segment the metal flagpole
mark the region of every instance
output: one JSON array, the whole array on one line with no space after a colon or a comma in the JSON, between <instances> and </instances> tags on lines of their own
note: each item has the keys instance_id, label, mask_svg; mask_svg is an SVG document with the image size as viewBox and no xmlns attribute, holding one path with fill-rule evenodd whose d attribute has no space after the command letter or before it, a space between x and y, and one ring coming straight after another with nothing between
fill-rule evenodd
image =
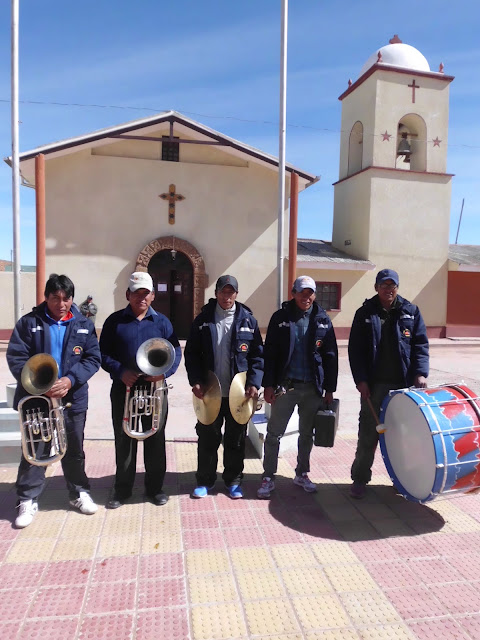
<instances>
[{"instance_id":1,"label":"metal flagpole","mask_svg":"<svg viewBox=\"0 0 480 640\"><path fill-rule=\"evenodd\" d=\"M280 85L280 106L279 129L279 162L278 185L278 225L277 258L278 280L278 307L280 307L283 301L284 263L284 220L285 198L285 156L286 134L286 97L287 75L287 43L288 21L288 0L282 0L281 33L281 54Z\"/></svg>"},{"instance_id":2,"label":"metal flagpole","mask_svg":"<svg viewBox=\"0 0 480 640\"><path fill-rule=\"evenodd\" d=\"M11 23L11 125L12 147L12 200L13 222L13 271L14 293L14 315L15 323L19 320L21 313L20 286L20 186L19 159L19 147L18 143L19 133L18 83L18 34L19 12L19 0L12 0L11 6L12 10Z\"/></svg>"}]
</instances>

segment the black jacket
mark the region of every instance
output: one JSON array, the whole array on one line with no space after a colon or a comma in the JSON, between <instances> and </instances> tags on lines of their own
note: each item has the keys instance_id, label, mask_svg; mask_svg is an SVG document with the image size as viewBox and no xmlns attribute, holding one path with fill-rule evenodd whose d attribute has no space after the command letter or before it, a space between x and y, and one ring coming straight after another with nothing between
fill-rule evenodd
<instances>
[{"instance_id":1,"label":"black jacket","mask_svg":"<svg viewBox=\"0 0 480 640\"><path fill-rule=\"evenodd\" d=\"M425 324L418 306L397 295L398 305L390 312L393 314L394 328L404 380L404 387L413 385L415 376L420 375L428 377L429 371L429 347ZM378 348L381 337L381 321L378 313L379 309L378 295L366 300L355 314L350 334L348 349L351 370L355 383L366 382L371 385L374 377Z\"/></svg>"},{"instance_id":2,"label":"black jacket","mask_svg":"<svg viewBox=\"0 0 480 640\"><path fill-rule=\"evenodd\" d=\"M232 330L230 363L231 362L231 378L240 372L247 371L246 386L254 386L258 389L262 386L263 366L263 341L259 330L257 321L248 307L237 301ZM214 371L214 345L217 339L216 333L215 312L217 300L212 298L202 309L201 313L194 320L184 351L185 364L190 385L201 384L205 383L208 370Z\"/></svg>"},{"instance_id":3,"label":"black jacket","mask_svg":"<svg viewBox=\"0 0 480 640\"><path fill-rule=\"evenodd\" d=\"M314 301L309 323L308 332L308 351L310 355L310 363L314 378L317 391L321 396L324 390L332 393L336 391L338 372L338 354L336 338L332 323L326 311ZM276 387L285 382L287 369L293 354L295 343L295 327L297 315L295 299L283 303L281 308L272 315L269 324L265 344L265 360L264 387Z\"/></svg>"}]
</instances>

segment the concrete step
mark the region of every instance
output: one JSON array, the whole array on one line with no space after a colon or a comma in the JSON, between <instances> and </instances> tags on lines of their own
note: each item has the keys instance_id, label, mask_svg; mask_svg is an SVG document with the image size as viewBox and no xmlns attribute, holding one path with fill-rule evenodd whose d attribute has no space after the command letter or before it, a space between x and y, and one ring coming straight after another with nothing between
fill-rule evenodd
<instances>
[{"instance_id":1,"label":"concrete step","mask_svg":"<svg viewBox=\"0 0 480 640\"><path fill-rule=\"evenodd\" d=\"M0 433L13 432L19 432L20 428L19 420L19 416L18 412L6 406L5 402L0 403Z\"/></svg>"},{"instance_id":2,"label":"concrete step","mask_svg":"<svg viewBox=\"0 0 480 640\"><path fill-rule=\"evenodd\" d=\"M266 435L268 420L270 416L271 408L267 403L265 406L265 412L258 412L254 414L248 426L248 437L250 441L260 458L263 458L263 446ZM279 453L280 455L287 451L297 448L298 440L298 412L296 407L287 426L286 432L280 440L280 444Z\"/></svg>"},{"instance_id":3,"label":"concrete step","mask_svg":"<svg viewBox=\"0 0 480 640\"><path fill-rule=\"evenodd\" d=\"M5 466L18 466L21 456L21 443L20 432L16 433L13 432L5 433L0 432L0 465Z\"/></svg>"}]
</instances>

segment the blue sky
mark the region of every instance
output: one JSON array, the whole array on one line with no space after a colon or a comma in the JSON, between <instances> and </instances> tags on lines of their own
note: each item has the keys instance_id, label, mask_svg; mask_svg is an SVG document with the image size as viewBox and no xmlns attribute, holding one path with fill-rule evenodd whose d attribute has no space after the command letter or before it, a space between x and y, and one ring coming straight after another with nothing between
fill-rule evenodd
<instances>
[{"instance_id":1,"label":"blue sky","mask_svg":"<svg viewBox=\"0 0 480 640\"><path fill-rule=\"evenodd\" d=\"M228 135L278 156L280 0L136 0L85 0L75 3L62 0L20 0L20 150L25 151L40 145L150 115L172 108ZM451 242L455 241L462 198L466 198L458 243L480 245L479 190L480 158L479 87L480 47L475 29L480 11L476 0L452 0L355 1L289 0L287 126L287 161L320 176L322 180L301 195L299 205L299 236L330 240L333 208L333 182L337 181L341 108L338 96L346 89L349 78L356 79L365 60L395 34L422 52L434 71L442 61L447 74L456 76L450 87L450 117L448 171L454 174L451 210ZM2 157L11 154L10 111L10 2L0 2L0 115L0 146ZM0 258L9 259L12 246L11 169L2 162L0 168ZM34 191L21 188L21 263L35 263Z\"/></svg>"}]
</instances>

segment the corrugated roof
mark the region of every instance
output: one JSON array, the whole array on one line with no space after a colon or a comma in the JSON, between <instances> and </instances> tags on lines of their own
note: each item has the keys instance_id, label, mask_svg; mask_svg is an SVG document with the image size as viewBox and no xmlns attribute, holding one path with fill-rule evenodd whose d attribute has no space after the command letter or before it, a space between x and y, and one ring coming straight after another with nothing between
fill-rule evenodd
<instances>
[{"instance_id":1,"label":"corrugated roof","mask_svg":"<svg viewBox=\"0 0 480 640\"><path fill-rule=\"evenodd\" d=\"M314 239L299 239L297 241L297 261L300 262L350 264L359 266L363 266L368 269L376 267L370 260L364 260L350 255L332 246L332 242Z\"/></svg>"},{"instance_id":2,"label":"corrugated roof","mask_svg":"<svg viewBox=\"0 0 480 640\"><path fill-rule=\"evenodd\" d=\"M455 263L460 264L480 266L480 245L461 245L453 244L449 246L449 259Z\"/></svg>"}]
</instances>

